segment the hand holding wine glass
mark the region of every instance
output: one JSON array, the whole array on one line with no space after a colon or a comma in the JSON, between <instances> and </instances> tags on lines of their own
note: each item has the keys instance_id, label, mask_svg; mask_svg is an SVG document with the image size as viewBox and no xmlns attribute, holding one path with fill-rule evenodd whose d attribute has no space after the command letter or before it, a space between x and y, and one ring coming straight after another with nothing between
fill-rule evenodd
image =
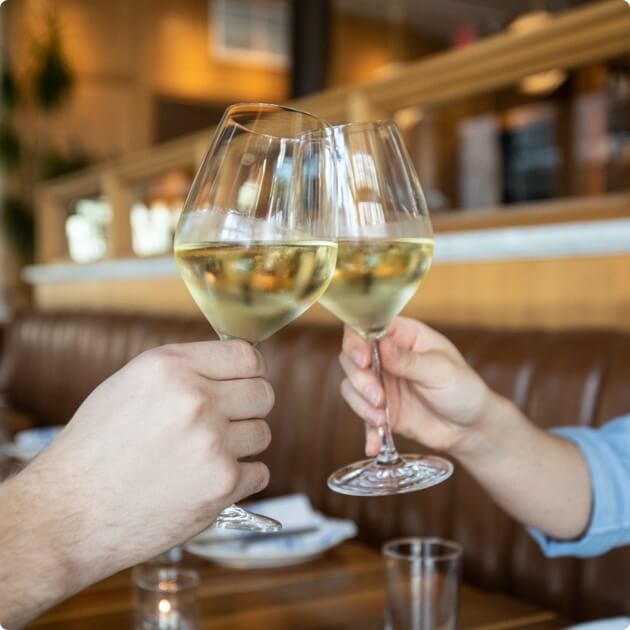
<instances>
[{"instance_id":1,"label":"hand holding wine glass","mask_svg":"<svg viewBox=\"0 0 630 630\"><path fill-rule=\"evenodd\" d=\"M474 451L483 440L483 435L486 430L485 421L493 404L493 394L477 373L470 367L457 349L447 338L421 322L403 317L396 317L379 343L385 379L390 424L393 431L436 450L460 456ZM341 388L343 396L354 411L367 422L366 455L377 456L381 444L377 428L385 423L385 391L371 368L371 349L369 343L350 328L346 326L340 360L346 376Z\"/></svg>"}]
</instances>

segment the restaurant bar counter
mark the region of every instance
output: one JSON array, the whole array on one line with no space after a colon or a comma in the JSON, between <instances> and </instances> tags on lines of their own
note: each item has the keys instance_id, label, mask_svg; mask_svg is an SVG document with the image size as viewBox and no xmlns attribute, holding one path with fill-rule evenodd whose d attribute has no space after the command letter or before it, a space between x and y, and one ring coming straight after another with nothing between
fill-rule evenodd
<instances>
[{"instance_id":1,"label":"restaurant bar counter","mask_svg":"<svg viewBox=\"0 0 630 630\"><path fill-rule=\"evenodd\" d=\"M294 323L262 346L278 399L269 419L274 441L264 456L272 475L267 495L307 492L316 508L332 516L352 518L357 522L361 541L377 546L390 537L405 535L435 535L457 540L464 545L464 580L479 588L507 593L578 620L630 613L630 548L624 548L595 559L545 559L523 528L499 510L460 466L450 481L423 492L384 498L355 498L336 494L326 489L327 474L363 454L363 426L339 396L341 373L338 363L341 329ZM141 351L163 344L208 339L211 331L205 320L83 312L32 312L20 314L6 326L0 366L1 421L14 428L67 422L90 390ZM573 423L595 427L630 409L630 334L612 331L505 331L453 328L443 329L493 389L514 400L541 428ZM400 438L401 452L417 448Z\"/></svg>"}]
</instances>

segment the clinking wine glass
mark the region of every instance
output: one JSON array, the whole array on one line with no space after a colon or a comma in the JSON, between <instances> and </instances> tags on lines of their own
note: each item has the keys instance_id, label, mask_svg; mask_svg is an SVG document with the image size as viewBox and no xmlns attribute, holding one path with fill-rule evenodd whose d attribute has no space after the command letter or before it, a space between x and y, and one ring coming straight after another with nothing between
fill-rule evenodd
<instances>
[{"instance_id":1,"label":"clinking wine glass","mask_svg":"<svg viewBox=\"0 0 630 630\"><path fill-rule=\"evenodd\" d=\"M414 294L430 267L434 248L432 228L420 183L394 123L380 122L342 125L332 127L319 134L333 139L338 187L335 228L338 251L336 270L328 289L320 299L322 305L371 343L372 350L372 369L384 387L378 340L386 333L388 326ZM448 460L431 455L399 455L392 437L386 405L386 425L378 429L382 446L376 458L362 460L343 467L328 478L330 489L344 494L364 496L398 494L424 489L444 481L452 474L453 466Z\"/></svg>"},{"instance_id":2,"label":"clinking wine glass","mask_svg":"<svg viewBox=\"0 0 630 630\"><path fill-rule=\"evenodd\" d=\"M324 143L308 141L308 134L325 130L326 124L315 116L282 106L263 104L237 104L227 109L194 181L178 224L175 236L175 255L183 280L195 301L221 340L242 339L255 344L263 341L299 316L322 295L334 272L337 246L329 236L335 189L331 156ZM276 521L231 505L219 515L214 526L253 531L274 531L282 526Z\"/></svg>"}]
</instances>

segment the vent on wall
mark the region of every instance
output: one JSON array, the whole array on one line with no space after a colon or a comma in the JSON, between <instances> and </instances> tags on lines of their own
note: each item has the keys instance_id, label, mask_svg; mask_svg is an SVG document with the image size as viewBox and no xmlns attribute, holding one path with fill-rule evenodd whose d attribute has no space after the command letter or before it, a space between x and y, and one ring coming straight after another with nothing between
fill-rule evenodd
<instances>
[{"instance_id":1,"label":"vent on wall","mask_svg":"<svg viewBox=\"0 0 630 630\"><path fill-rule=\"evenodd\" d=\"M289 62L289 4L281 0L210 0L210 14L214 35L211 52L222 60L280 67L286 67Z\"/></svg>"}]
</instances>

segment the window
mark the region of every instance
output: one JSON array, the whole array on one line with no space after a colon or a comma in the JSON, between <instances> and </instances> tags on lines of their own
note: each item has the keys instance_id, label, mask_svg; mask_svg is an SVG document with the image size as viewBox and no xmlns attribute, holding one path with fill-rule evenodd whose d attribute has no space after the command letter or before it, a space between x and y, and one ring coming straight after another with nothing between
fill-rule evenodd
<instances>
[{"instance_id":1,"label":"window","mask_svg":"<svg viewBox=\"0 0 630 630\"><path fill-rule=\"evenodd\" d=\"M284 67L289 63L289 8L287 3L280 0L212 0L210 15L214 23L214 37L213 54L225 60L239 62L243 61L265 65Z\"/></svg>"},{"instance_id":2,"label":"window","mask_svg":"<svg viewBox=\"0 0 630 630\"><path fill-rule=\"evenodd\" d=\"M67 218L65 227L70 257L72 261L79 263L93 262L104 258L107 253L107 233L111 220L111 209L105 199L79 199L74 205L73 211Z\"/></svg>"}]
</instances>

